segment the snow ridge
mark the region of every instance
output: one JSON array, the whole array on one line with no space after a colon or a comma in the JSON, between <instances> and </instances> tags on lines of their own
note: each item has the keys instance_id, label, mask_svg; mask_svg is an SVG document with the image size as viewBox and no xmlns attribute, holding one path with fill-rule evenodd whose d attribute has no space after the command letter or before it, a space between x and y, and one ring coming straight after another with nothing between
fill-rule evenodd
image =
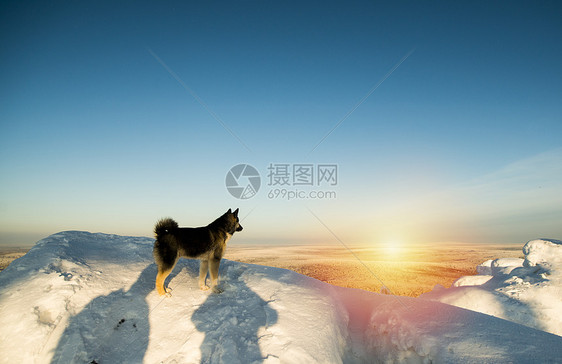
<instances>
[{"instance_id":1,"label":"snow ridge","mask_svg":"<svg viewBox=\"0 0 562 364\"><path fill-rule=\"evenodd\" d=\"M357 363L398 362L421 363L476 362L480 363L515 362L560 362L562 338L557 336L494 317L433 301L384 295L332 286L288 270L240 263L224 260L220 271L224 294L215 294L199 291L197 283L198 261L181 259L169 278L169 286L174 289L172 298L160 298L154 290L155 266L152 259L153 239L72 231L59 233L42 240L27 254L13 263L0 274L0 363ZM529 264L548 268L542 260L532 256Z\"/></svg>"}]
</instances>

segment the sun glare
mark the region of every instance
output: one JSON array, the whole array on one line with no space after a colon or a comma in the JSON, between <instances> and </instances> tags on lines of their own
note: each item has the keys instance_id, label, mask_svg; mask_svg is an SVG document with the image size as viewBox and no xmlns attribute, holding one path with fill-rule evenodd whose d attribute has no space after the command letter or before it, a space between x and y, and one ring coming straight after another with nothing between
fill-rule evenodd
<instances>
[{"instance_id":1,"label":"sun glare","mask_svg":"<svg viewBox=\"0 0 562 364\"><path fill-rule=\"evenodd\" d=\"M382 243L381 248L384 255L388 258L392 259L397 257L401 254L403 249L402 244L400 241L396 240L389 240Z\"/></svg>"}]
</instances>

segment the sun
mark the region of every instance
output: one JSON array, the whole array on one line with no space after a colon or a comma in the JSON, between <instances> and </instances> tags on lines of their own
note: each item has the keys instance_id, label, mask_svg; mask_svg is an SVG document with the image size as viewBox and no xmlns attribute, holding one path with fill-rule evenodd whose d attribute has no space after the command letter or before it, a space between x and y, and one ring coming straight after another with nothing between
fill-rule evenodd
<instances>
[{"instance_id":1,"label":"sun","mask_svg":"<svg viewBox=\"0 0 562 364\"><path fill-rule=\"evenodd\" d=\"M382 252L387 258L395 258L401 255L401 254L403 250L403 244L398 240L388 240L383 242L381 246Z\"/></svg>"}]
</instances>

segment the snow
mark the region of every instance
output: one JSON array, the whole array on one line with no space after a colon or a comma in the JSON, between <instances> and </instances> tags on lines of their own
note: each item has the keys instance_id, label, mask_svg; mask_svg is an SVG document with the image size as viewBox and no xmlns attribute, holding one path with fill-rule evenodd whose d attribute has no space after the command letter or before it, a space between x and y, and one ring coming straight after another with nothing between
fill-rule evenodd
<instances>
[{"instance_id":1,"label":"snow","mask_svg":"<svg viewBox=\"0 0 562 364\"><path fill-rule=\"evenodd\" d=\"M530 267L541 266L549 270L557 270L560 275L562 268L562 241L556 240L550 240L540 239L528 242L523 248L523 251L525 255L525 260L523 264L526 267Z\"/></svg>"},{"instance_id":2,"label":"snow","mask_svg":"<svg viewBox=\"0 0 562 364\"><path fill-rule=\"evenodd\" d=\"M555 254L559 254L559 242L528 243L529 255L520 267L516 261L499 261L490 282L437 289L426 299L391 296L333 286L288 270L223 260L220 270L223 294L199 291L197 283L198 261L181 259L168 280L172 298L162 298L153 290L156 270L152 257L152 239L72 231L55 234L41 241L23 257L15 261L0 274L0 363L324 363L435 363L562 362L562 337L503 319L434 301L452 292L469 289L466 295L503 308L496 295L508 293L482 288L501 279L519 278L529 285L542 284L540 290L551 288L551 309L559 311L560 284L552 279L557 271ZM521 306L521 311L531 311L545 323L557 320L545 303L541 306Z\"/></svg>"},{"instance_id":3,"label":"snow","mask_svg":"<svg viewBox=\"0 0 562 364\"><path fill-rule=\"evenodd\" d=\"M461 277L448 289L439 286L429 293L423 294L421 298L441 302L476 311L562 336L562 242L558 240L546 239L529 241L523 248L524 259L510 258L503 258L486 261L477 267L478 275Z\"/></svg>"}]
</instances>

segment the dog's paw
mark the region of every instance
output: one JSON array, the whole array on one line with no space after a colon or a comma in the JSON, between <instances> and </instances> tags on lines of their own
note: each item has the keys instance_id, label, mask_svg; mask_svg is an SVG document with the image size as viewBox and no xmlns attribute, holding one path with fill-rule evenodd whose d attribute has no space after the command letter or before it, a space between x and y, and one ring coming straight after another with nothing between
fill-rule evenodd
<instances>
[{"instance_id":1,"label":"dog's paw","mask_svg":"<svg viewBox=\"0 0 562 364\"><path fill-rule=\"evenodd\" d=\"M223 290L225 289L223 289L218 286L214 286L212 289L213 294L214 293L219 294L225 291Z\"/></svg>"},{"instance_id":2,"label":"dog's paw","mask_svg":"<svg viewBox=\"0 0 562 364\"><path fill-rule=\"evenodd\" d=\"M210 289L210 287L206 285L200 285L200 289L203 291L206 291Z\"/></svg>"},{"instance_id":3,"label":"dog's paw","mask_svg":"<svg viewBox=\"0 0 562 364\"><path fill-rule=\"evenodd\" d=\"M163 290L158 290L158 292L159 296L164 297L172 297L171 291L173 290L170 288L166 288Z\"/></svg>"}]
</instances>

